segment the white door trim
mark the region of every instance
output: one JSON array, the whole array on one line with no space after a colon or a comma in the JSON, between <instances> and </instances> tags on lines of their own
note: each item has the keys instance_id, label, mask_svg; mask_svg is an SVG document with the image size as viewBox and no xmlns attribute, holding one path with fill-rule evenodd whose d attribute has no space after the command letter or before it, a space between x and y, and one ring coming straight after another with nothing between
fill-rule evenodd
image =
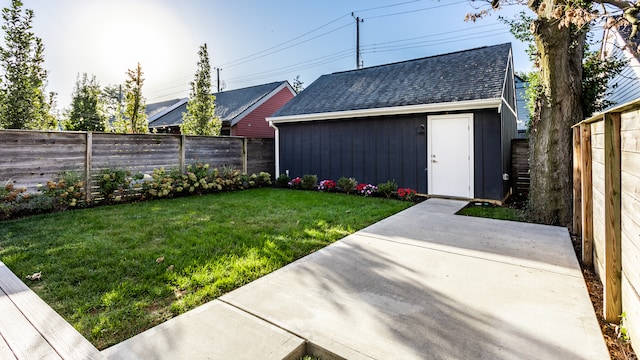
<instances>
[{"instance_id":1,"label":"white door trim","mask_svg":"<svg viewBox=\"0 0 640 360\"><path fill-rule=\"evenodd\" d=\"M438 136L465 137L468 144L469 151L467 164L469 177L468 181L469 187L464 197L471 199L474 198L474 123L474 117L472 113L463 113L465 114L442 115L429 115L427 118L427 146L428 180L428 194L434 194L433 183L434 183L433 178L434 173L433 168L432 138L434 135ZM467 122L467 134L433 134L433 121L442 120L447 120L453 118L466 118ZM447 194L435 194L438 195L449 195Z\"/></svg>"}]
</instances>

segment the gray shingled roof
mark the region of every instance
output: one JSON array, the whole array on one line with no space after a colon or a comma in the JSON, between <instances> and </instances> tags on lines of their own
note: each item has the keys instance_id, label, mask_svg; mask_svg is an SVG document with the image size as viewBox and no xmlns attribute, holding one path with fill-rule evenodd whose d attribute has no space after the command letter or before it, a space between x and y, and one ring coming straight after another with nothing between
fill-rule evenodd
<instances>
[{"instance_id":1,"label":"gray shingled roof","mask_svg":"<svg viewBox=\"0 0 640 360\"><path fill-rule=\"evenodd\" d=\"M501 98L512 44L507 43L441 55L361 69L324 75L319 78L275 113L272 117L323 113L414 105L433 104L472 100Z\"/></svg>"},{"instance_id":2,"label":"gray shingled roof","mask_svg":"<svg viewBox=\"0 0 640 360\"><path fill-rule=\"evenodd\" d=\"M245 88L215 93L216 98L215 103L215 113L223 122L233 126L240 120L239 115L283 84L286 81L279 81ZM186 99L182 99L175 101L170 105L176 105L180 100L183 104L168 112L163 114L156 112L156 119L147 111L150 119L149 127L175 126L182 123L182 113L186 111ZM157 108L156 104L151 104L146 107ZM170 106L167 106L163 109L165 110Z\"/></svg>"}]
</instances>

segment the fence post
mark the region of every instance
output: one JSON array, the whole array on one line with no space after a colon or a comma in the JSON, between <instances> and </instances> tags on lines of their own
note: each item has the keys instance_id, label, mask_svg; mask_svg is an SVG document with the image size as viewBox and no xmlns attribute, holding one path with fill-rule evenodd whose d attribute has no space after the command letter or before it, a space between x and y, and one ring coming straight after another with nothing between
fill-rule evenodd
<instances>
[{"instance_id":1,"label":"fence post","mask_svg":"<svg viewBox=\"0 0 640 360\"><path fill-rule=\"evenodd\" d=\"M605 320L612 323L619 323L619 317L622 312L621 263L621 193L621 128L621 113L605 113L604 118L604 127L605 131L604 138L605 164L604 169L605 177L604 181L605 185L605 248L604 261L605 265L603 306Z\"/></svg>"},{"instance_id":2,"label":"fence post","mask_svg":"<svg viewBox=\"0 0 640 360\"><path fill-rule=\"evenodd\" d=\"M581 212L582 216L582 262L585 267L592 267L593 263L593 194L592 171L592 155L591 132L591 124L584 123L580 125L581 133L580 146L581 154L580 158L581 162L581 190L582 208Z\"/></svg>"},{"instance_id":3,"label":"fence post","mask_svg":"<svg viewBox=\"0 0 640 360\"><path fill-rule=\"evenodd\" d=\"M92 180L91 176L92 162L92 132L88 131L86 133L86 137L85 141L86 145L85 160L85 193L86 191L85 200L88 203L90 203L92 199Z\"/></svg>"},{"instance_id":4,"label":"fence post","mask_svg":"<svg viewBox=\"0 0 640 360\"><path fill-rule=\"evenodd\" d=\"M582 233L581 225L582 219L582 197L581 166L582 166L580 158L581 154L581 145L580 141L581 137L580 125L573 128L573 227L573 233L580 237Z\"/></svg>"},{"instance_id":5,"label":"fence post","mask_svg":"<svg viewBox=\"0 0 640 360\"><path fill-rule=\"evenodd\" d=\"M243 155L243 173L246 174L247 174L248 168L248 139L247 137L243 137L243 147L242 151Z\"/></svg>"},{"instance_id":6,"label":"fence post","mask_svg":"<svg viewBox=\"0 0 640 360\"><path fill-rule=\"evenodd\" d=\"M185 166L186 166L185 162L186 150L186 135L180 135L179 156L179 163L180 171L183 172L185 171Z\"/></svg>"}]
</instances>

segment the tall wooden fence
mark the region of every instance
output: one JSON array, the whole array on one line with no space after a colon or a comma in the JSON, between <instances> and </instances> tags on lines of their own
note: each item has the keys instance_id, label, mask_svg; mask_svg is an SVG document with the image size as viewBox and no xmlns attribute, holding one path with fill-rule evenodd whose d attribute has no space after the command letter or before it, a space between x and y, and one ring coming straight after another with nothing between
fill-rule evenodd
<instances>
[{"instance_id":1,"label":"tall wooden fence","mask_svg":"<svg viewBox=\"0 0 640 360\"><path fill-rule=\"evenodd\" d=\"M81 132L54 132L19 130L0 130L0 186L9 181L15 182L16 186L27 188L29 192L36 192L38 184L44 184L62 172L69 171L81 173L90 179L104 169L110 168L127 170L133 173L150 173L157 168L185 168L188 164L207 163L212 167L231 166L246 173L270 172L274 176L274 139L256 139L236 137L212 137L163 134L150 134L146 135Z\"/></svg>"},{"instance_id":2,"label":"tall wooden fence","mask_svg":"<svg viewBox=\"0 0 640 360\"><path fill-rule=\"evenodd\" d=\"M530 184L529 155L529 139L513 139L511 144L512 164L512 175L511 175L513 187L513 195L521 198L525 198L528 196Z\"/></svg>"},{"instance_id":3,"label":"tall wooden fence","mask_svg":"<svg viewBox=\"0 0 640 360\"><path fill-rule=\"evenodd\" d=\"M640 345L640 99L586 120L574 127L574 222L573 226L582 237L582 257L584 265L589 266L593 265L603 284L604 292L604 316L607 321L617 322L623 310L626 314L626 325L632 338L632 343Z\"/></svg>"}]
</instances>

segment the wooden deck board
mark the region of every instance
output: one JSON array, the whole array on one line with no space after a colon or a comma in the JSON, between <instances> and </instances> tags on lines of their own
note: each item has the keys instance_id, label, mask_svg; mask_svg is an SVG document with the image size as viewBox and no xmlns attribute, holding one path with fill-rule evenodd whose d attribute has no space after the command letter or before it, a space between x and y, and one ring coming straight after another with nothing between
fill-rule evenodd
<instances>
[{"instance_id":1,"label":"wooden deck board","mask_svg":"<svg viewBox=\"0 0 640 360\"><path fill-rule=\"evenodd\" d=\"M2 313L2 320L0 323L0 333L5 340L14 356L20 359L44 359L61 360L61 358L42 336L38 331L26 318L22 312L15 305L4 291L0 291L0 313Z\"/></svg>"},{"instance_id":2,"label":"wooden deck board","mask_svg":"<svg viewBox=\"0 0 640 360\"><path fill-rule=\"evenodd\" d=\"M18 318L22 317L23 321L31 325L35 332L39 334L41 338L40 342L50 347L50 353L58 356L50 358L65 359L100 359L104 357L96 348L32 291L0 261L0 288L3 292L3 301L9 303L0 308L8 308L12 306L17 310L12 316L16 317L15 321L20 322ZM0 331L12 350L14 346L14 341L18 341L16 345L21 343L15 337L26 331L26 326L22 325L18 327L11 321L7 321L8 326ZM31 358L17 354L18 359L27 359ZM38 359L47 357L38 355ZM30 342L36 341L32 336Z\"/></svg>"},{"instance_id":3,"label":"wooden deck board","mask_svg":"<svg viewBox=\"0 0 640 360\"><path fill-rule=\"evenodd\" d=\"M6 341L2 336L2 334L0 334L0 359L14 360L18 360L17 359L13 352Z\"/></svg>"}]
</instances>

